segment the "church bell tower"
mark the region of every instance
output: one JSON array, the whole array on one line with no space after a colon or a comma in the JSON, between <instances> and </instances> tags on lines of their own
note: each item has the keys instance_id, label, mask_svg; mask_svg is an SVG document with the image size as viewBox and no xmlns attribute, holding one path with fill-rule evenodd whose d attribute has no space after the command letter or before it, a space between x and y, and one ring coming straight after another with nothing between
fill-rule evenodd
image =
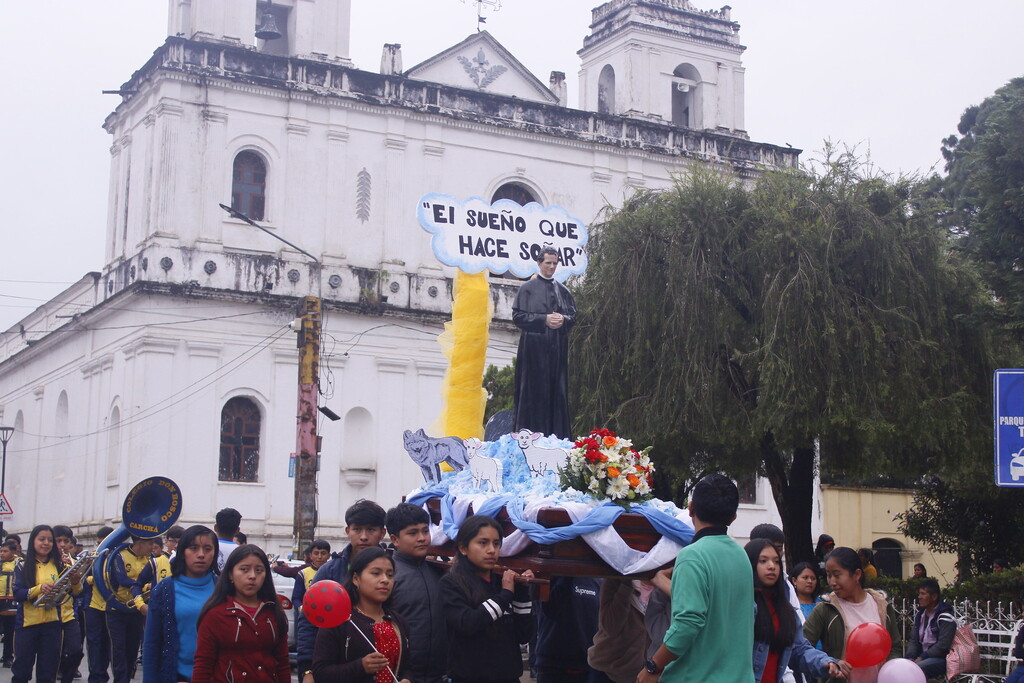
<instances>
[{"instance_id":1,"label":"church bell tower","mask_svg":"<svg viewBox=\"0 0 1024 683\"><path fill-rule=\"evenodd\" d=\"M686 128L712 131L745 137L743 69L740 57L745 48L739 41L739 24L732 21L729 5L717 10L700 10L687 0L611 0L593 10L591 32L579 53L582 63L580 74L580 107L587 110L667 123Z\"/></svg>"},{"instance_id":2,"label":"church bell tower","mask_svg":"<svg viewBox=\"0 0 1024 683\"><path fill-rule=\"evenodd\" d=\"M255 46L260 52L272 55L348 63L351 0L169 0L168 35L196 41ZM263 23L269 14L281 36L270 41L254 38L255 28Z\"/></svg>"}]
</instances>

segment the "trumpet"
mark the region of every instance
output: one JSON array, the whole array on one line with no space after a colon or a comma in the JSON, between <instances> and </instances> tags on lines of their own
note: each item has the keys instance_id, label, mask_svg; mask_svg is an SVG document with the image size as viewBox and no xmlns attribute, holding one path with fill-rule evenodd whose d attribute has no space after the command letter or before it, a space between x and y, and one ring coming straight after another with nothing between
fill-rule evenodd
<instances>
[{"instance_id":1,"label":"trumpet","mask_svg":"<svg viewBox=\"0 0 1024 683\"><path fill-rule=\"evenodd\" d=\"M37 607L55 607L64 603L68 598L72 585L79 583L89 571L97 558L95 553L85 552L60 574L51 591L39 597L33 604Z\"/></svg>"},{"instance_id":2,"label":"trumpet","mask_svg":"<svg viewBox=\"0 0 1024 683\"><path fill-rule=\"evenodd\" d=\"M135 597L129 597L126 599L122 599L115 594L114 597L119 604L130 610L137 609L135 605ZM149 603L151 589L153 584L147 582L140 593L140 596L145 604Z\"/></svg>"}]
</instances>

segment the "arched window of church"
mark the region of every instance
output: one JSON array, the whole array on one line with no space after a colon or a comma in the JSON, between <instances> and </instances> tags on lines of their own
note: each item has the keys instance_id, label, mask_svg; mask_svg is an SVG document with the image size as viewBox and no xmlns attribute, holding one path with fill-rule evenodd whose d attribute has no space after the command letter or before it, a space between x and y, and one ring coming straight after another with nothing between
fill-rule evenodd
<instances>
[{"instance_id":1,"label":"arched window of church","mask_svg":"<svg viewBox=\"0 0 1024 683\"><path fill-rule=\"evenodd\" d=\"M672 124L681 127L698 128L702 126L700 91L700 85L701 79L699 73L692 64L681 64L674 69L673 75L671 99L672 105Z\"/></svg>"},{"instance_id":2,"label":"arched window of church","mask_svg":"<svg viewBox=\"0 0 1024 683\"><path fill-rule=\"evenodd\" d=\"M254 220L264 220L265 216L266 186L266 165L264 161L257 153L250 151L242 151L235 157L233 167L232 194L232 208Z\"/></svg>"},{"instance_id":3,"label":"arched window of church","mask_svg":"<svg viewBox=\"0 0 1024 683\"><path fill-rule=\"evenodd\" d=\"M219 481L256 482L258 473L261 425L261 413L256 403L249 398L237 397L229 400L222 409L220 442Z\"/></svg>"},{"instance_id":4,"label":"arched window of church","mask_svg":"<svg viewBox=\"0 0 1024 683\"><path fill-rule=\"evenodd\" d=\"M508 199L515 202L521 206L537 201L530 190L522 184L511 182L501 185L494 193L490 201L493 203L500 199Z\"/></svg>"},{"instance_id":5,"label":"arched window of church","mask_svg":"<svg viewBox=\"0 0 1024 683\"><path fill-rule=\"evenodd\" d=\"M66 391L61 391L58 398L57 407L55 415L55 434L60 437L65 437L69 435L69 405L68 396Z\"/></svg>"},{"instance_id":6,"label":"arched window of church","mask_svg":"<svg viewBox=\"0 0 1024 683\"><path fill-rule=\"evenodd\" d=\"M615 73L612 65L605 65L600 72L598 83L598 113L605 114L615 114Z\"/></svg>"},{"instance_id":7,"label":"arched window of church","mask_svg":"<svg viewBox=\"0 0 1024 683\"><path fill-rule=\"evenodd\" d=\"M119 406L114 406L111 410L107 433L107 470L106 479L108 484L117 482L119 478L121 457L121 416Z\"/></svg>"}]
</instances>

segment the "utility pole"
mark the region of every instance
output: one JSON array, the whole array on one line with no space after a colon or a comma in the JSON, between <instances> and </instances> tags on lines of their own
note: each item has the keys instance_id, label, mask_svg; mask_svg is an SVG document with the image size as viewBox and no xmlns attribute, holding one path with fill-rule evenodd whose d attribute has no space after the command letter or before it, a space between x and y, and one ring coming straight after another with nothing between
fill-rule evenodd
<instances>
[{"instance_id":1,"label":"utility pole","mask_svg":"<svg viewBox=\"0 0 1024 683\"><path fill-rule=\"evenodd\" d=\"M321 328L321 298L310 296L304 298L297 331L299 353L297 430L294 469L294 506L293 533L296 554L312 542L317 521L317 484L318 454L320 450L320 438L317 433L318 400L319 394L319 367Z\"/></svg>"},{"instance_id":2,"label":"utility pole","mask_svg":"<svg viewBox=\"0 0 1024 683\"><path fill-rule=\"evenodd\" d=\"M286 244L312 260L317 266L317 296L304 297L297 324L294 328L298 336L299 359L296 446L294 457L294 471L293 545L294 556L299 558L302 550L312 542L318 521L317 506L317 477L321 440L317 433L317 421L319 390L319 362L321 342L322 311L321 284L321 263L316 257L284 238L260 225L244 214L224 204L218 205L234 218L241 220Z\"/></svg>"}]
</instances>

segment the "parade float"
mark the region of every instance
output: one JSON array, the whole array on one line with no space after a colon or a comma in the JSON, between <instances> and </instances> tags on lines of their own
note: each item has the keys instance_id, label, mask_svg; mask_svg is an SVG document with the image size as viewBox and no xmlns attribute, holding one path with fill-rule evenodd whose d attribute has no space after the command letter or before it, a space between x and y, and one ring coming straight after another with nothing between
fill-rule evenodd
<instances>
[{"instance_id":1,"label":"parade float","mask_svg":"<svg viewBox=\"0 0 1024 683\"><path fill-rule=\"evenodd\" d=\"M687 512L654 497L651 487L653 468L648 449L636 450L630 441L607 430L597 430L574 442L523 430L489 442L476 439L430 439L419 433L407 433L406 449L421 468L447 463L452 471L440 471L407 496L407 502L426 506L431 516L431 554L449 557L455 555L454 540L461 522L473 513L493 516L504 527L501 564L521 572L531 568L537 576L644 577L673 562L678 552L694 536Z\"/></svg>"},{"instance_id":2,"label":"parade float","mask_svg":"<svg viewBox=\"0 0 1024 683\"><path fill-rule=\"evenodd\" d=\"M694 535L687 512L654 497L652 488L654 466L649 453L609 430L596 430L574 441L523 429L482 441L486 394L481 385L492 310L487 281L488 273L507 273L523 278L538 273L537 259L544 247L554 248L560 262L553 278L561 282L586 270L588 227L561 207L545 207L533 202L525 206L503 199L490 204L478 196L464 200L435 192L421 198L417 212L420 225L431 234L431 248L442 263L457 268L451 321L439 340L450 362L442 388L442 412L431 432L447 436L431 437L423 429L405 432L405 450L422 471L426 483L406 495L407 502L424 506L431 515L431 554L451 558L456 552L453 541L462 522L472 513L493 516L503 527L502 564L520 572L531 568L537 576L632 577L648 576L670 563Z\"/></svg>"}]
</instances>

